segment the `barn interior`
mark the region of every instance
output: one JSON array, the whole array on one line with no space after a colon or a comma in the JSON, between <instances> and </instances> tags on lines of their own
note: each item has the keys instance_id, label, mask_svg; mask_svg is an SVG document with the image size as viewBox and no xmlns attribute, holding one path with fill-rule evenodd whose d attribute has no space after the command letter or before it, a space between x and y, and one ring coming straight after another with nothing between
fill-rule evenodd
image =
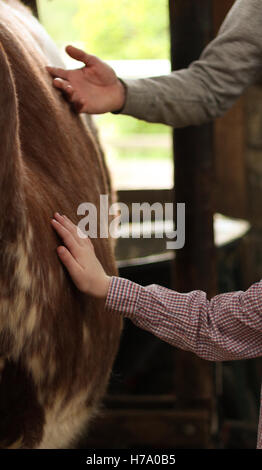
<instances>
[{"instance_id":1,"label":"barn interior","mask_svg":"<svg viewBox=\"0 0 262 470\"><path fill-rule=\"evenodd\" d=\"M142 285L157 284L183 292L199 289L207 292L208 298L223 292L244 290L262 277L262 226L260 201L262 196L262 83L257 83L246 91L229 112L211 124L172 131L173 138L172 155L175 172L172 187L118 189L118 200L127 204L149 202L182 202L186 204L186 242L184 248L176 251L167 250L165 240L153 236L149 239L120 238L117 243L116 253L120 275ZM187 352L177 350L148 333L135 327L130 321L126 320L119 351L114 367L107 394L103 402L100 415L91 425L88 435L83 438L80 448L183 448L254 448L256 444L260 383L262 367L261 359L257 359L219 363L209 363ZM169 0L166 4L168 11L172 70L184 68L197 58L216 33L234 0ZM25 0L25 4L30 5L41 20L41 2Z\"/></svg>"}]
</instances>

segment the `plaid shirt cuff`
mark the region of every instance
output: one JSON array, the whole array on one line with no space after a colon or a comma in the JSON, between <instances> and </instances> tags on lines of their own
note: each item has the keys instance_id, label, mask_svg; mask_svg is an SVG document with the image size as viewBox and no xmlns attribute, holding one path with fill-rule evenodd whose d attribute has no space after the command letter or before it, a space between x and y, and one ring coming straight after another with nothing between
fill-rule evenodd
<instances>
[{"instance_id":1,"label":"plaid shirt cuff","mask_svg":"<svg viewBox=\"0 0 262 470\"><path fill-rule=\"evenodd\" d=\"M123 278L112 276L107 296L105 305L105 309L109 311L116 311L127 317L131 318L136 312L138 305L140 295L142 290L141 286L135 283Z\"/></svg>"}]
</instances>

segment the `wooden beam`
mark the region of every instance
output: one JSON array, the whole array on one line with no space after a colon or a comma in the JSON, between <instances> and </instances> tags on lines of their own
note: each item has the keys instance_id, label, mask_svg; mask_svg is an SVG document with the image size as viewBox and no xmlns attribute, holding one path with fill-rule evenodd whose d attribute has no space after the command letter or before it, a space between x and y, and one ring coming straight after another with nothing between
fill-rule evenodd
<instances>
[{"instance_id":1,"label":"wooden beam","mask_svg":"<svg viewBox=\"0 0 262 470\"><path fill-rule=\"evenodd\" d=\"M184 411L157 409L137 409L132 406L132 408L104 410L102 412L101 418L97 417L95 422L91 424L88 437L83 439L79 447L83 449L92 448L108 448L112 449L127 448L146 448L155 448L159 449L164 448L206 448L210 446L207 438L210 426L209 419L209 415L206 409L191 409Z\"/></svg>"},{"instance_id":2,"label":"wooden beam","mask_svg":"<svg viewBox=\"0 0 262 470\"><path fill-rule=\"evenodd\" d=\"M213 124L207 125L174 130L175 198L176 202L182 202L186 204L186 241L185 248L178 251L176 255L174 288L183 291L194 289L203 289L211 296L216 293L216 268L213 229L213 215L214 211L213 202L214 170ZM173 70L185 68L194 60L199 57L203 49L213 37L213 26L212 5L210 0L170 0L171 52L172 66Z\"/></svg>"},{"instance_id":3,"label":"wooden beam","mask_svg":"<svg viewBox=\"0 0 262 470\"><path fill-rule=\"evenodd\" d=\"M203 290L211 297L217 293L216 261L213 228L213 218L214 208L213 201L214 169L213 124L174 130L175 202L186 203L186 243L183 249L177 251L174 266L174 289L183 292L199 289ZM172 70L185 68L194 60L198 59L204 47L209 43L213 36L213 27L212 4L209 0L169 0L170 16L171 50ZM174 391L183 408L204 399L209 400L211 412L214 394L212 365L184 351L176 351L174 362Z\"/></svg>"}]
</instances>

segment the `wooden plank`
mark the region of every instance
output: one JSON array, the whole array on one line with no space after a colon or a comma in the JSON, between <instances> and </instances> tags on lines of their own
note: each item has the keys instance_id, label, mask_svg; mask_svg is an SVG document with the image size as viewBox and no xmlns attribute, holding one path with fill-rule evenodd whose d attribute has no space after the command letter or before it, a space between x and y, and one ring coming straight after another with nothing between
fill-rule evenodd
<instances>
[{"instance_id":1,"label":"wooden plank","mask_svg":"<svg viewBox=\"0 0 262 470\"><path fill-rule=\"evenodd\" d=\"M207 437L210 432L210 417L208 411L204 409L196 410L179 411L165 410L146 410L127 409L123 410L105 410L101 412L101 418L98 417L89 430L89 436L87 440L83 440L80 448L133 448L140 447L159 448L200 448L209 446Z\"/></svg>"},{"instance_id":2,"label":"wooden plank","mask_svg":"<svg viewBox=\"0 0 262 470\"><path fill-rule=\"evenodd\" d=\"M174 408L176 401L176 396L173 394L149 395L140 395L120 394L115 395L107 395L104 400L105 406L111 409L116 408L120 409L125 408L138 408L140 409L153 408L154 410L164 408Z\"/></svg>"}]
</instances>

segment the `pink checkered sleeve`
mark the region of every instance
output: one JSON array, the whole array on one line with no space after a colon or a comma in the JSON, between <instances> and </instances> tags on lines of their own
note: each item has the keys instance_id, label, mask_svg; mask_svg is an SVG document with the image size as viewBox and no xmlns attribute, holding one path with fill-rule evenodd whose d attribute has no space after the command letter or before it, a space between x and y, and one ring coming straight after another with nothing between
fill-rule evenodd
<instances>
[{"instance_id":1,"label":"pink checkered sleeve","mask_svg":"<svg viewBox=\"0 0 262 470\"><path fill-rule=\"evenodd\" d=\"M204 292L198 291L182 294L157 285L142 287L137 284L122 278L112 277L106 302L106 309L115 311L132 320L134 324L152 333L161 339L179 348L190 351L207 360L220 361L258 357L262 355L262 281L253 285L245 292L241 291L217 295L209 301Z\"/></svg>"},{"instance_id":2,"label":"pink checkered sleeve","mask_svg":"<svg viewBox=\"0 0 262 470\"><path fill-rule=\"evenodd\" d=\"M144 287L125 279L112 277L106 302L106 308L131 319L133 323L142 328L149 331L163 340L179 348L190 351L207 360L220 361L258 357L262 355L262 281L253 285L245 292L241 291L217 295L210 302L203 291L193 291L187 294L183 294L155 285ZM262 388L261 397L260 416L258 430L257 448L262 450Z\"/></svg>"}]
</instances>

